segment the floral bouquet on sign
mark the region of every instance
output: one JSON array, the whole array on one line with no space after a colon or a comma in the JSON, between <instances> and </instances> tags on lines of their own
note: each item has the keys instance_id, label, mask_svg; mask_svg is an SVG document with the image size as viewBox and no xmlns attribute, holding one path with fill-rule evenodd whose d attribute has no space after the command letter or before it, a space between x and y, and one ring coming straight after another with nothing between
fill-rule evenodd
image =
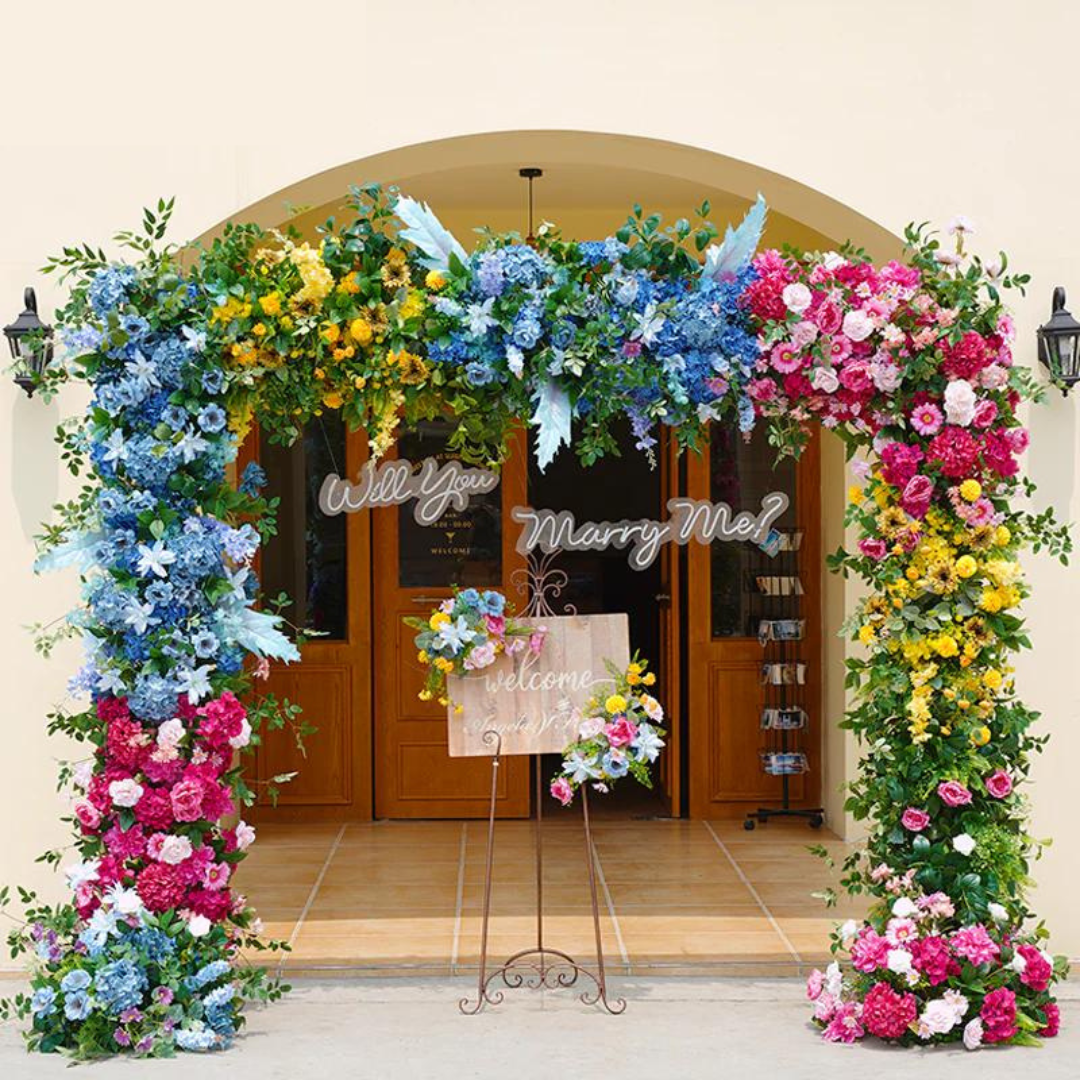
<instances>
[{"instance_id":1,"label":"floral bouquet on sign","mask_svg":"<svg viewBox=\"0 0 1080 1080\"><path fill-rule=\"evenodd\" d=\"M646 689L655 684L655 675L647 670L647 663L636 655L624 673L609 663L608 668L614 680L614 691L604 698L595 697L590 700L579 727L579 738L565 749L562 771L552 780L551 795L565 806L571 803L575 789L591 782L594 790L606 793L614 782L629 774L647 787L653 787L649 767L656 759L663 745L664 729L658 726L664 717L663 707Z\"/></svg>"},{"instance_id":2,"label":"floral bouquet on sign","mask_svg":"<svg viewBox=\"0 0 1080 1080\"><path fill-rule=\"evenodd\" d=\"M517 622L509 617L505 595L496 590L458 589L427 618L405 617L405 623L419 631L414 640L418 653L418 660L429 668L424 687L418 694L422 701L436 699L442 704L448 704L446 681L448 675L464 676L490 666L502 654L513 655L529 650L535 654L539 653L545 637L546 629Z\"/></svg>"}]
</instances>

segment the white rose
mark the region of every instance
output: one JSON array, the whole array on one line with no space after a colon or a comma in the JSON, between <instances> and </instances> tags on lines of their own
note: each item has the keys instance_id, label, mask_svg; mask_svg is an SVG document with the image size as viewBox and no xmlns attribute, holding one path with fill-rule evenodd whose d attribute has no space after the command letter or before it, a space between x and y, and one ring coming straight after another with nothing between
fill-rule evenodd
<instances>
[{"instance_id":1,"label":"white rose","mask_svg":"<svg viewBox=\"0 0 1080 1080\"><path fill-rule=\"evenodd\" d=\"M592 739L602 731L604 727L604 719L597 717L592 717L583 720L579 728L579 737L584 740Z\"/></svg>"},{"instance_id":2,"label":"white rose","mask_svg":"<svg viewBox=\"0 0 1080 1080\"><path fill-rule=\"evenodd\" d=\"M178 746L185 734L185 729L182 721L176 717L166 721L159 726L156 740L159 747L172 749Z\"/></svg>"},{"instance_id":3,"label":"white rose","mask_svg":"<svg viewBox=\"0 0 1080 1080\"><path fill-rule=\"evenodd\" d=\"M891 910L893 915L899 918L910 918L915 916L919 910L914 901L907 897L900 897L894 903Z\"/></svg>"},{"instance_id":4,"label":"white rose","mask_svg":"<svg viewBox=\"0 0 1080 1080\"><path fill-rule=\"evenodd\" d=\"M992 918L997 922L1002 923L1007 922L1009 917L1007 909L1002 905L991 901L988 905L988 910Z\"/></svg>"},{"instance_id":5,"label":"white rose","mask_svg":"<svg viewBox=\"0 0 1080 1080\"><path fill-rule=\"evenodd\" d=\"M812 385L815 389L825 393L833 393L839 388L839 380L834 369L826 366L820 366L813 369L810 379Z\"/></svg>"},{"instance_id":6,"label":"white rose","mask_svg":"<svg viewBox=\"0 0 1080 1080\"><path fill-rule=\"evenodd\" d=\"M974 415L977 398L973 386L965 379L956 379L948 383L945 391L944 400L946 417L949 423L966 427L972 422Z\"/></svg>"},{"instance_id":7,"label":"white rose","mask_svg":"<svg viewBox=\"0 0 1080 1080\"><path fill-rule=\"evenodd\" d=\"M63 871L71 889L76 890L82 885L98 880L100 860L94 859L69 865Z\"/></svg>"},{"instance_id":8,"label":"white rose","mask_svg":"<svg viewBox=\"0 0 1080 1080\"><path fill-rule=\"evenodd\" d=\"M835 251L830 251L825 253L822 259L822 266L826 269L832 271L848 265L848 260L839 253Z\"/></svg>"},{"instance_id":9,"label":"white rose","mask_svg":"<svg viewBox=\"0 0 1080 1080\"><path fill-rule=\"evenodd\" d=\"M107 898L112 904L115 910L122 915L133 915L143 910L143 902L135 889L125 888L117 884L108 891Z\"/></svg>"},{"instance_id":10,"label":"white rose","mask_svg":"<svg viewBox=\"0 0 1080 1080\"><path fill-rule=\"evenodd\" d=\"M177 865L191 856L193 852L193 847L189 839L181 836L169 835L162 842L158 857L158 861L172 865Z\"/></svg>"},{"instance_id":11,"label":"white rose","mask_svg":"<svg viewBox=\"0 0 1080 1080\"><path fill-rule=\"evenodd\" d=\"M195 914L188 921L187 926L189 933L194 937L204 937L210 930L213 924L206 916Z\"/></svg>"},{"instance_id":12,"label":"white rose","mask_svg":"<svg viewBox=\"0 0 1080 1080\"><path fill-rule=\"evenodd\" d=\"M251 727L249 722L246 717L242 721L241 730L239 734L228 740L229 746L234 749L240 749L248 745L251 735Z\"/></svg>"},{"instance_id":13,"label":"white rose","mask_svg":"<svg viewBox=\"0 0 1080 1080\"><path fill-rule=\"evenodd\" d=\"M78 763L75 767L72 774L72 778L75 785L84 790L88 788L93 775L93 762L89 760Z\"/></svg>"},{"instance_id":14,"label":"white rose","mask_svg":"<svg viewBox=\"0 0 1080 1080\"><path fill-rule=\"evenodd\" d=\"M975 840L968 834L963 833L953 838L952 845L953 849L962 855L969 856L974 850L976 846Z\"/></svg>"},{"instance_id":15,"label":"white rose","mask_svg":"<svg viewBox=\"0 0 1080 1080\"><path fill-rule=\"evenodd\" d=\"M854 938L857 934L859 930L859 923L853 919L847 919L839 928L839 935L842 941L846 942Z\"/></svg>"},{"instance_id":16,"label":"white rose","mask_svg":"<svg viewBox=\"0 0 1080 1080\"><path fill-rule=\"evenodd\" d=\"M1027 964L1025 957L1018 953L1015 953L1011 961L1007 966L1012 970L1020 974L1022 974L1026 968Z\"/></svg>"},{"instance_id":17,"label":"white rose","mask_svg":"<svg viewBox=\"0 0 1080 1080\"><path fill-rule=\"evenodd\" d=\"M870 336L874 329L874 325L869 315L860 310L852 310L845 315L842 328L845 335L854 342L861 342Z\"/></svg>"},{"instance_id":18,"label":"white rose","mask_svg":"<svg viewBox=\"0 0 1080 1080\"><path fill-rule=\"evenodd\" d=\"M113 805L124 808L134 807L139 801L144 791L143 787L135 779L129 778L111 782L108 790Z\"/></svg>"},{"instance_id":19,"label":"white rose","mask_svg":"<svg viewBox=\"0 0 1080 1080\"><path fill-rule=\"evenodd\" d=\"M929 1034L946 1034L959 1022L960 1018L953 1006L943 999L936 999L928 1002L920 1018L920 1026L924 1025Z\"/></svg>"},{"instance_id":20,"label":"white rose","mask_svg":"<svg viewBox=\"0 0 1080 1080\"><path fill-rule=\"evenodd\" d=\"M812 294L809 288L804 284L796 282L786 286L782 293L783 301L789 310L797 314L801 314L810 306L812 299Z\"/></svg>"},{"instance_id":21,"label":"white rose","mask_svg":"<svg viewBox=\"0 0 1080 1080\"><path fill-rule=\"evenodd\" d=\"M235 831L237 848L242 851L247 849L255 841L256 835L256 830L242 819L237 825Z\"/></svg>"},{"instance_id":22,"label":"white rose","mask_svg":"<svg viewBox=\"0 0 1080 1080\"><path fill-rule=\"evenodd\" d=\"M842 990L843 983L842 978L842 973L838 962L834 961L827 966L825 973L824 990L835 999L839 1000Z\"/></svg>"}]
</instances>

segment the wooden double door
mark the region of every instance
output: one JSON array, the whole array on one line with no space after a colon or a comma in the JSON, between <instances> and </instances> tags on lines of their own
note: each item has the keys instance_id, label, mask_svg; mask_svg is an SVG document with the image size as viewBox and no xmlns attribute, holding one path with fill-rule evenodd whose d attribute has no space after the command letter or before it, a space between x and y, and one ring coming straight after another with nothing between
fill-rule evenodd
<instances>
[{"instance_id":1,"label":"wooden double door","mask_svg":"<svg viewBox=\"0 0 1080 1080\"><path fill-rule=\"evenodd\" d=\"M367 459L366 440L330 415L314 420L301 441L286 450L253 436L241 460L259 458L271 479L269 495L280 498L278 534L266 547L259 567L265 596L286 592L294 599L290 620L315 634L303 646L300 664L272 666L268 689L302 707L306 722L318 730L299 747L288 730L269 733L258 748L255 776L260 794L256 819L296 821L482 817L487 813L491 774L488 760L448 757L445 708L417 697L425 675L403 617L429 612L455 585L498 588L523 607L520 589L524 560L515 548L518 527L509 514L515 505L573 506L581 519L615 518L614 507L635 499L631 516L664 517L668 497L726 498L736 510L773 477L759 459L729 440L680 459L663 445L653 474L612 460L591 477L568 460L544 478L529 469L525 440L519 435L496 489L429 527L414 522L411 504L328 517L317 508L319 487L329 471L354 477ZM759 770L760 647L732 581L745 579L745 566L732 563L734 544L665 546L651 576L625 572L625 553L610 552L608 560L566 559L579 611L631 609L632 648L641 645L656 669L670 733L658 774L663 812L701 817L730 816L776 796L776 784ZM532 809L528 760L509 757L499 771L498 812L503 817L526 817ZM393 453L413 461L447 456L445 425L431 421L403 433ZM817 493L816 454L781 480L799 488L794 514L809 527ZM809 542L803 561L817 559L817 549ZM818 604L816 592L808 589L808 608ZM716 482L734 471L735 485ZM804 783L797 796L812 796Z\"/></svg>"}]
</instances>

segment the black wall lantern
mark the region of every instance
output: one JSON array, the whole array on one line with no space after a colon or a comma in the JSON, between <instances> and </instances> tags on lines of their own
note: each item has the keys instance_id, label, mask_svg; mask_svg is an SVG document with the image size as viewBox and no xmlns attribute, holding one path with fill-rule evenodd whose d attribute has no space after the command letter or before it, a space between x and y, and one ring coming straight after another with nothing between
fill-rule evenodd
<instances>
[{"instance_id":1,"label":"black wall lantern","mask_svg":"<svg viewBox=\"0 0 1080 1080\"><path fill-rule=\"evenodd\" d=\"M1065 289L1061 286L1054 288L1051 319L1038 329L1038 343L1039 359L1049 371L1053 382L1067 395L1069 391L1080 379L1080 324L1065 307L1066 297Z\"/></svg>"},{"instance_id":2,"label":"black wall lantern","mask_svg":"<svg viewBox=\"0 0 1080 1080\"><path fill-rule=\"evenodd\" d=\"M53 328L42 323L38 316L35 290L28 286L24 292L25 309L14 322L4 327L4 334L8 341L14 363L15 382L31 397L43 374L53 359Z\"/></svg>"}]
</instances>

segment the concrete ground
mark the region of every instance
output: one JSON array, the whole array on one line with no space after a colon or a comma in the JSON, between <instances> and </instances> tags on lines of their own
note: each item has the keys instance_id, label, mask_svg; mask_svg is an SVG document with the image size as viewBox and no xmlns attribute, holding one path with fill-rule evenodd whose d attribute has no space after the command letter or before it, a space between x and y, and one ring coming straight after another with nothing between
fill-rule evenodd
<instances>
[{"instance_id":1,"label":"concrete ground","mask_svg":"<svg viewBox=\"0 0 1080 1080\"><path fill-rule=\"evenodd\" d=\"M285 1002L252 1012L246 1034L227 1054L187 1055L164 1062L106 1061L87 1068L92 1080L137 1080L156 1075L172 1080L311 1078L315 1080L551 1080L562 1077L667 1080L782 1078L786 1080L907 1080L949 1080L953 1078L1067 1080L1080 1079L1080 988L1065 987L1062 1035L1040 1049L1010 1048L969 1053L960 1048L902 1050L870 1044L843 1047L823 1043L808 1024L802 985L794 980L680 979L616 979L613 989L629 1001L625 1015L612 1017L581 1005L570 992L509 992L503 1004L472 1018L460 1015L456 1001L474 990L470 979L392 980L302 981ZM0 1027L0 1076L5 1080L62 1076L67 1064L61 1057L27 1056L15 1028Z\"/></svg>"}]
</instances>

